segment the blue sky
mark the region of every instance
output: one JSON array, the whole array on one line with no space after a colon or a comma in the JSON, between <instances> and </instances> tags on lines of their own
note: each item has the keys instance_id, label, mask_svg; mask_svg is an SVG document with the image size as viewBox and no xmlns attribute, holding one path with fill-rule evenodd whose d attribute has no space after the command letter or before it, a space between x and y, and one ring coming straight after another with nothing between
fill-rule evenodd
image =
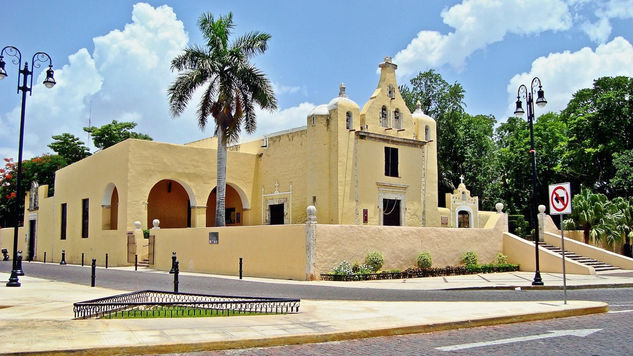
<instances>
[{"instance_id":1,"label":"blue sky","mask_svg":"<svg viewBox=\"0 0 633 356\"><path fill-rule=\"evenodd\" d=\"M208 127L203 133L197 126L194 113L197 102L195 98L182 117L171 118L168 111L166 90L176 75L169 70L169 61L187 45L203 44L196 21L203 11L219 15L233 11L236 35L256 29L272 34L268 52L253 59L275 85L279 104L279 112L258 114L258 135L304 125L306 116L314 106L328 102L338 94L338 84L346 83L348 96L362 107L378 84L377 67L386 55L398 65L399 83L406 83L419 72L434 69L448 81L461 83L466 91L467 112L474 114L492 114L502 123L511 113L518 86L522 83L528 85L533 76L540 76L549 103L543 112L562 110L577 89L591 86L593 80L601 76L624 75L633 76L633 0L572 0L344 1L102 1L74 0L42 1L4 0L0 16L0 47L14 45L21 50L27 62L36 51L45 51L52 56L58 85L49 90L40 84L44 75L38 69L32 97L27 98L25 158L48 152L52 135L70 132L89 142L88 135L81 130L89 121L98 126L114 120L138 122L137 130L163 142L184 143L210 136L214 128ZM0 82L0 157L17 157L20 97L16 92L17 67L5 56L10 77Z\"/></svg>"}]
</instances>

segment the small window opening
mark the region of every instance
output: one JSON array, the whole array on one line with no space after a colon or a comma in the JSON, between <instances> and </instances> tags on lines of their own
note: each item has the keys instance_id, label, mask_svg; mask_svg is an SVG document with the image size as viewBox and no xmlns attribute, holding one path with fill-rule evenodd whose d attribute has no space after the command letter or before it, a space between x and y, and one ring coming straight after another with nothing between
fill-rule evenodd
<instances>
[{"instance_id":1,"label":"small window opening","mask_svg":"<svg viewBox=\"0 0 633 356\"><path fill-rule=\"evenodd\" d=\"M395 177L399 177L398 170L398 149L391 147L385 147L385 176Z\"/></svg>"},{"instance_id":2,"label":"small window opening","mask_svg":"<svg viewBox=\"0 0 633 356\"><path fill-rule=\"evenodd\" d=\"M346 126L347 130L353 130L353 120L352 113L348 111L346 114Z\"/></svg>"},{"instance_id":3,"label":"small window opening","mask_svg":"<svg viewBox=\"0 0 633 356\"><path fill-rule=\"evenodd\" d=\"M430 128L427 124L425 127L425 141L429 141L431 140L430 129Z\"/></svg>"},{"instance_id":4,"label":"small window opening","mask_svg":"<svg viewBox=\"0 0 633 356\"><path fill-rule=\"evenodd\" d=\"M380 120L380 125L383 127L389 127L388 118L388 112L386 106L382 106Z\"/></svg>"},{"instance_id":5,"label":"small window opening","mask_svg":"<svg viewBox=\"0 0 633 356\"><path fill-rule=\"evenodd\" d=\"M87 199L82 199L82 238L88 238L89 234L89 199L85 198Z\"/></svg>"},{"instance_id":6,"label":"small window opening","mask_svg":"<svg viewBox=\"0 0 633 356\"><path fill-rule=\"evenodd\" d=\"M395 129L401 129L402 127L401 117L399 109L396 109L394 112L394 116L393 125Z\"/></svg>"},{"instance_id":7,"label":"small window opening","mask_svg":"<svg viewBox=\"0 0 633 356\"><path fill-rule=\"evenodd\" d=\"M61 207L61 227L60 236L61 240L66 240L67 234L67 204L62 202Z\"/></svg>"}]
</instances>

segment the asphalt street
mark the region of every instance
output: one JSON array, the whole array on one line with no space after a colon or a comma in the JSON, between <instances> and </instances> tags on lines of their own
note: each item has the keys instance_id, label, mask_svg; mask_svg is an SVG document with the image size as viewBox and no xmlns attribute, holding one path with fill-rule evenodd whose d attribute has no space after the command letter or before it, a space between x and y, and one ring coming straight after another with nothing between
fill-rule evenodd
<instances>
[{"instance_id":1,"label":"asphalt street","mask_svg":"<svg viewBox=\"0 0 633 356\"><path fill-rule=\"evenodd\" d=\"M556 290L404 290L372 289L277 283L266 283L244 280L229 279L202 275L179 275L179 292L244 296L286 297L307 299L326 300L408 301L525 301L562 299L562 290ZM138 290L173 290L173 276L165 273L141 272L127 270L98 268L96 272L96 286L129 291ZM23 262L23 271L29 276L79 284L90 285L91 268L87 266L68 265L62 266L57 263L35 263ZM568 298L578 300L605 301L616 298L619 293L618 289L568 289ZM9 272L11 268L11 262L0 262L0 271ZM629 294L633 294L633 289L627 289Z\"/></svg>"},{"instance_id":2,"label":"asphalt street","mask_svg":"<svg viewBox=\"0 0 633 356\"><path fill-rule=\"evenodd\" d=\"M450 331L353 340L327 343L296 345L278 347L197 353L193 355L515 355L633 355L633 288L594 288L590 289L573 289L568 291L568 299L600 301L609 303L611 312L604 314L455 330ZM562 290L402 290L372 289L262 282L186 274L180 276L180 292L232 295L297 297L307 299L338 300L406 301L519 301L562 300ZM97 286L123 290L137 290L148 289L169 290L173 288L173 276L162 272L97 268ZM33 263L23 262L23 269L28 276L87 285L90 285L90 268L72 265L61 266L57 263ZM12 268L10 262L0 262L0 271L7 272Z\"/></svg>"},{"instance_id":3,"label":"asphalt street","mask_svg":"<svg viewBox=\"0 0 633 356\"><path fill-rule=\"evenodd\" d=\"M463 329L458 329L449 331L352 340L336 342L285 346L278 347L194 353L188 355L274 355L278 356L293 355L424 355L473 355L477 356L536 355L633 355L633 289L627 288L597 289L579 291L584 295L608 302L610 306L609 313L549 320ZM467 298L472 293L454 292ZM543 294L539 292L534 294L540 298ZM456 350L445 350L448 348L459 348Z\"/></svg>"}]
</instances>

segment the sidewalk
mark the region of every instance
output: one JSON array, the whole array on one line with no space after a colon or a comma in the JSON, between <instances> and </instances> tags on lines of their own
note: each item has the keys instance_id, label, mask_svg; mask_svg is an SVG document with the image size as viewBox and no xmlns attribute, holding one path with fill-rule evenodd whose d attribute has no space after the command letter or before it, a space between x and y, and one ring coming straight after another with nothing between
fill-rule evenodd
<instances>
[{"instance_id":1,"label":"sidewalk","mask_svg":"<svg viewBox=\"0 0 633 356\"><path fill-rule=\"evenodd\" d=\"M180 352L329 341L376 336L423 332L606 312L609 308L604 302L570 301L565 306L561 300L545 302L392 302L326 301L302 300L299 314L265 316L241 316L228 318L99 320L73 320L72 303L127 292L123 291L39 279L27 276L21 277L22 288L5 288L9 275L0 272L0 336L2 352L17 353L88 351L92 354ZM346 287L378 288L439 289L473 287L477 288L490 287L524 288L530 286L533 273L510 273L399 280L355 282L284 282L317 285L334 285ZM621 276L568 276L569 286L622 285L633 285L633 278L626 273ZM546 273L541 275L547 285L563 285L560 275ZM262 279L248 278L249 280L270 281Z\"/></svg>"}]
</instances>

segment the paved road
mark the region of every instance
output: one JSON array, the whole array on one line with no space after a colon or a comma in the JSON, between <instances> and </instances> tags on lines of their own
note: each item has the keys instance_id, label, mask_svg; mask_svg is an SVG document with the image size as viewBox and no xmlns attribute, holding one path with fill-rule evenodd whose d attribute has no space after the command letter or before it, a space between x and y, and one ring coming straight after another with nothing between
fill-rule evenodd
<instances>
[{"instance_id":1,"label":"paved road","mask_svg":"<svg viewBox=\"0 0 633 356\"><path fill-rule=\"evenodd\" d=\"M339 287L260 282L222 278L200 275L181 275L179 279L179 290L183 292L213 294L247 296L290 297L295 298L325 300L358 300L381 301L510 301L557 300L562 299L562 291L558 290L443 290L394 290ZM173 290L173 276L164 273L138 272L127 270L98 268L96 274L97 285L101 287L124 290ZM23 270L29 276L86 285L90 284L90 267L85 266L33 263L23 262ZM607 301L603 298L616 298L617 289L576 289L568 291L568 299L599 301ZM10 272L11 262L0 262L0 272ZM626 289L631 293L633 289Z\"/></svg>"},{"instance_id":2,"label":"paved road","mask_svg":"<svg viewBox=\"0 0 633 356\"><path fill-rule=\"evenodd\" d=\"M198 356L207 355L324 355L440 355L448 356L453 355L566 355L633 355L633 289L598 289L594 294L610 304L611 312L604 314L522 323L454 330L441 332L353 340L338 342L240 350L231 350L219 352L205 352L189 354ZM551 331L568 330L571 329L600 329L586 337L572 336L541 338L533 340L512 342L505 344L480 346L454 351L444 351L439 348L448 346L513 339L551 334Z\"/></svg>"},{"instance_id":3,"label":"paved road","mask_svg":"<svg viewBox=\"0 0 633 356\"><path fill-rule=\"evenodd\" d=\"M577 289L568 291L569 299L604 301L609 303L613 313L536 322L456 330L444 332L353 340L341 342L205 353L199 355L388 355L551 355L555 354L576 355L632 355L633 349L633 288L614 288L610 289ZM559 300L563 294L560 290L483 290L435 291L362 289L277 283L267 283L202 276L181 275L180 291L234 295L258 295L295 297L315 299L377 300L464 301ZM172 288L172 276L164 273L140 272L100 268L97 272L97 284L104 287L126 290L155 289L168 290ZM61 266L57 264L23 263L24 272L30 276L89 285L90 268L77 266ZM437 348L452 345L548 334L552 330L563 330L568 329L601 329L585 337L570 336L531 340L499 345L483 346L456 351L442 351ZM0 263L0 271L9 271L10 263Z\"/></svg>"}]
</instances>

